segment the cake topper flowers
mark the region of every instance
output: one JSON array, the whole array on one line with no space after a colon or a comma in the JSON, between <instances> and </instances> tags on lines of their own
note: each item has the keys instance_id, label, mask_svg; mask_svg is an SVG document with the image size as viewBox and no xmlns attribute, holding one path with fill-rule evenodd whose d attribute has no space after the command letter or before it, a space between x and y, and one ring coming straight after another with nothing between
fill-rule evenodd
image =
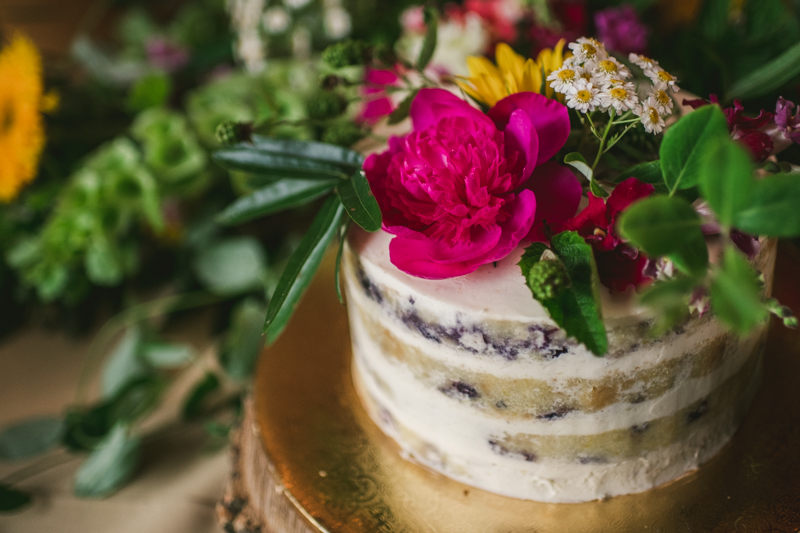
<instances>
[{"instance_id":1,"label":"cake topper flowers","mask_svg":"<svg viewBox=\"0 0 800 533\"><path fill-rule=\"evenodd\" d=\"M391 263L410 275L431 279L462 276L506 257L516 248L526 247L518 265L532 293L559 326L598 357L607 353L608 343L600 301L602 291L637 291L643 304L657 309L655 332L664 332L707 303L723 324L744 334L773 312L789 326L797 324L790 312L765 294L758 274L747 258L760 248L754 237L800 235L800 178L772 160L759 169L770 176L756 181L754 156L760 161L796 140L797 119L791 102L779 100L775 112L748 119L739 104L724 113L718 105L705 105L669 125L679 81L653 59L633 53L626 58L612 56L598 40L583 36L563 49L563 42L534 61L524 58L502 43L497 48L497 67L486 58L469 58L470 75L446 90L424 73L434 48L425 45L415 63L398 58L398 65L370 64L369 68L389 68L401 73L391 91L408 93L387 119L391 125L411 116L410 132L389 139L387 148L364 159L355 151L317 143L273 140L254 135L217 153L216 158L222 165L263 176L264 187L236 202L217 218L231 224L328 196L279 281L267 315L266 328L270 341L280 333L328 245L339 235L341 248L350 220L369 231L384 230L394 235L389 248ZM435 14L427 11L428 43L435 42ZM706 237L721 242L721 257L710 257ZM354 57L360 61L371 52L362 46ZM578 211L584 191L588 202Z\"/></svg>"}]
</instances>

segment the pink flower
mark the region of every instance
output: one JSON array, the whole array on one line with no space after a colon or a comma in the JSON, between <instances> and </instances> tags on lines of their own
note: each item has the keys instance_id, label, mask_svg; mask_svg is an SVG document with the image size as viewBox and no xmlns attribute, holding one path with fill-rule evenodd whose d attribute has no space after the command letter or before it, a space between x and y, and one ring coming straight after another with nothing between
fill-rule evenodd
<instances>
[{"instance_id":1,"label":"pink flower","mask_svg":"<svg viewBox=\"0 0 800 533\"><path fill-rule=\"evenodd\" d=\"M654 187L630 177L616 187L606 202L589 192L589 205L565 224L565 229L576 231L593 247L600 280L607 288L623 291L630 285L637 286L650 279L644 272L649 259L637 250L623 241L616 231L616 224L619 214L635 201L648 196L654 191Z\"/></svg>"},{"instance_id":2,"label":"pink flower","mask_svg":"<svg viewBox=\"0 0 800 533\"><path fill-rule=\"evenodd\" d=\"M776 105L775 122L779 130L783 133L783 137L788 140L800 145L800 112L794 111L795 105L793 102L785 100L783 97L779 97Z\"/></svg>"},{"instance_id":3,"label":"pink flower","mask_svg":"<svg viewBox=\"0 0 800 533\"><path fill-rule=\"evenodd\" d=\"M647 29L639 19L635 10L629 3L619 7L606 9L596 12L594 18L598 34L598 39L610 49L624 54L633 53L642 53L646 50L648 33Z\"/></svg>"},{"instance_id":4,"label":"pink flower","mask_svg":"<svg viewBox=\"0 0 800 533\"><path fill-rule=\"evenodd\" d=\"M772 138L762 130L772 123L775 115L762 109L757 117L751 118L743 115L744 109L741 101L737 99L732 107L722 109L727 119L729 130L733 139L738 141L746 147L757 161L763 161L773 153L774 143ZM703 99L683 100L683 105L689 105L694 109L712 104L719 105L719 100L715 94L710 94L710 101Z\"/></svg>"},{"instance_id":5,"label":"pink flower","mask_svg":"<svg viewBox=\"0 0 800 533\"><path fill-rule=\"evenodd\" d=\"M364 74L365 84L362 89L362 93L365 97L363 106L356 120L370 124L374 124L383 117L391 114L394 108L394 104L387 91L386 88L399 85L399 78L397 74L394 70L382 69L375 69L367 66Z\"/></svg>"},{"instance_id":6,"label":"pink flower","mask_svg":"<svg viewBox=\"0 0 800 533\"><path fill-rule=\"evenodd\" d=\"M537 206L559 226L574 213L581 196L581 187L569 170L542 164L552 157L566 142L570 128L567 110L562 104L534 93L518 93L502 100L486 114L443 89L422 89L411 105L412 132L406 136L390 138L388 151L372 155L365 161L364 170L382 211L384 230L395 235L390 244L390 260L401 270L417 277L440 279L468 274L480 266L504 258L531 233L536 233ZM530 187L523 187L533 174Z\"/></svg>"},{"instance_id":7,"label":"pink flower","mask_svg":"<svg viewBox=\"0 0 800 533\"><path fill-rule=\"evenodd\" d=\"M516 24L521 17L521 13L519 9L515 9L508 0L466 0L464 6L465 11L476 13L482 18L488 29L492 37L492 42L514 42L517 37L517 33Z\"/></svg>"}]
</instances>

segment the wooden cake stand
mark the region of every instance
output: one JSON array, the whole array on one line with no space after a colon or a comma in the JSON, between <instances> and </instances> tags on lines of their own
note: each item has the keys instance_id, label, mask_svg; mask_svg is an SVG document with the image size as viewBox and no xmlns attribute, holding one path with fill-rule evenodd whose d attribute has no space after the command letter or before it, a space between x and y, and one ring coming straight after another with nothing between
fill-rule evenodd
<instances>
[{"instance_id":1,"label":"wooden cake stand","mask_svg":"<svg viewBox=\"0 0 800 533\"><path fill-rule=\"evenodd\" d=\"M263 355L257 372L254 394L233 447L234 470L227 495L218 507L227 532L296 533L423 533L494 533L751 532L796 533L800 526L800 335L773 322L766 350L763 382L751 411L732 441L721 453L697 471L667 485L645 493L580 504L548 504L511 499L478 490L429 471L402 458L398 447L370 421L357 400L349 375L350 343L345 309L335 299L332 276L332 261L328 261L307 293L285 335ZM800 307L800 253L791 245L781 245L774 294L797 311Z\"/></svg>"}]
</instances>

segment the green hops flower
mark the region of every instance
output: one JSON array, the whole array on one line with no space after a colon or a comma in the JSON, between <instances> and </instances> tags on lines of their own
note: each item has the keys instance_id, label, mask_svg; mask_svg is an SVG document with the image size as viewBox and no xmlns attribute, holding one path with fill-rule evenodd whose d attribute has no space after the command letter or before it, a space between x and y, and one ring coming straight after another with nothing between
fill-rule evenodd
<instances>
[{"instance_id":1,"label":"green hops flower","mask_svg":"<svg viewBox=\"0 0 800 533\"><path fill-rule=\"evenodd\" d=\"M317 120L324 120L336 117L342 114L347 107L347 101L339 94L334 91L318 91L307 103L307 112L310 119Z\"/></svg>"},{"instance_id":2,"label":"green hops flower","mask_svg":"<svg viewBox=\"0 0 800 533\"><path fill-rule=\"evenodd\" d=\"M559 261L553 260L542 260L532 266L528 276L528 284L532 291L535 298L540 301L554 299L561 290L569 285L569 279L564 267Z\"/></svg>"},{"instance_id":3,"label":"green hops flower","mask_svg":"<svg viewBox=\"0 0 800 533\"><path fill-rule=\"evenodd\" d=\"M347 40L334 44L325 49L322 55L322 60L332 68L337 69L343 68L348 66L361 65L365 64L368 58L367 52L369 47L365 42L354 40Z\"/></svg>"},{"instance_id":4,"label":"green hops flower","mask_svg":"<svg viewBox=\"0 0 800 533\"><path fill-rule=\"evenodd\" d=\"M360 128L355 124L351 122L344 122L346 123L335 124L327 128L324 133L321 140L326 143L344 147L349 147L365 137L366 132Z\"/></svg>"},{"instance_id":5,"label":"green hops flower","mask_svg":"<svg viewBox=\"0 0 800 533\"><path fill-rule=\"evenodd\" d=\"M227 121L218 125L216 132L216 139L222 146L234 144L241 142L250 141L253 131L253 127L252 123L241 123Z\"/></svg>"}]
</instances>

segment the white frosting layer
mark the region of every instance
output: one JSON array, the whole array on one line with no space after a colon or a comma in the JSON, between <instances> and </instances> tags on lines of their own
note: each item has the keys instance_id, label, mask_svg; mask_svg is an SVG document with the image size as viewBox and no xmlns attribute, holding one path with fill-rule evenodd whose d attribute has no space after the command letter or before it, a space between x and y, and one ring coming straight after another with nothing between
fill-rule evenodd
<instances>
[{"instance_id":1,"label":"white frosting layer","mask_svg":"<svg viewBox=\"0 0 800 533\"><path fill-rule=\"evenodd\" d=\"M584 347L566 339L528 290L517 264L522 249L495 265L485 265L470 275L432 282L404 274L389 262L388 233L371 234L357 233L351 243L359 258L349 250L345 255L344 267L354 353L353 372L357 389L372 418L416 461L473 486L508 496L552 502L576 502L645 490L679 477L713 455L732 435L756 385L758 376L743 376L741 372L758 350L763 329L744 340L730 340L715 320L693 319L682 330L655 341L646 336L649 312L635 306L632 294L600 293L613 357L595 357ZM647 390L648 383L635 381L648 372L665 374L668 388L634 403L617 400L595 411L569 410L554 417L507 415L480 404L480 392L473 388L460 395L432 383L456 386L458 375L487 375L508 385L507 394L521 394L514 386L522 379L543 381L551 391L574 393L582 384L623 378L629 391ZM683 440L663 442L657 449L644 449L637 456L615 456L612 449L602 457L550 457L546 453L510 451L497 443L560 438L586 439L609 432L624 432L670 418L670 431ZM734 381L741 389L722 405L713 405L686 421L686 412L699 404L719 390L730 390ZM414 374L403 354L383 353L385 335L424 356ZM694 374L692 365L678 365L678 358L693 357L705 346L715 350L709 368ZM524 347L511 352L495 345L505 342ZM772 259L767 259L765 273L770 282ZM553 344L560 348L553 357L547 354ZM425 372L425 383L419 379L419 372Z\"/></svg>"}]
</instances>

